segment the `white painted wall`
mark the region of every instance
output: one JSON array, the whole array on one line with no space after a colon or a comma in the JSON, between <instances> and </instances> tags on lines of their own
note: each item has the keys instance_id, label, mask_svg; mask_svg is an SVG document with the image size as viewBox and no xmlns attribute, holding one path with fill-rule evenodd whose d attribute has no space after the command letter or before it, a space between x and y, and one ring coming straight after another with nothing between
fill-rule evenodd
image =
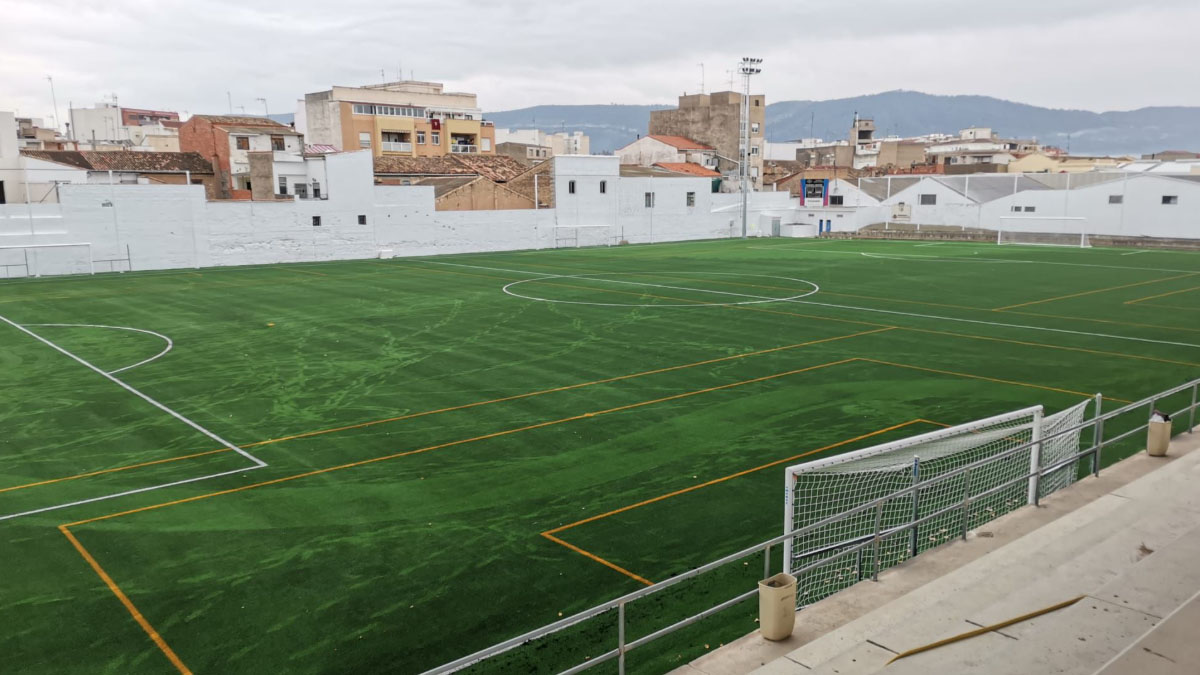
<instances>
[{"instance_id":1,"label":"white painted wall","mask_svg":"<svg viewBox=\"0 0 1200 675\"><path fill-rule=\"evenodd\" d=\"M686 154L674 146L647 136L644 136L614 152L622 164L644 166L651 166L656 163L663 162L687 162Z\"/></svg>"},{"instance_id":2,"label":"white painted wall","mask_svg":"<svg viewBox=\"0 0 1200 675\"><path fill-rule=\"evenodd\" d=\"M374 186L372 178L372 160L370 151L327 155L324 160L328 199L269 202L206 201L202 186L70 185L60 187L61 205L0 205L0 246L90 242L96 260L117 260L112 269L161 269L417 255L547 248L554 246L652 242L740 236L739 195L711 193L711 181L703 178L620 178L618 157L570 156L555 158L557 196L566 193L565 181L577 180L576 201L561 202L556 209L489 211L435 211L432 186ZM794 204L787 193L753 193L750 211L750 236L769 235L772 217L791 224ZM78 265L64 248L58 273L78 272ZM54 273L53 253L44 253L43 273ZM644 207L644 192L656 193L654 208ZM598 193L599 180L609 181L607 194ZM695 192L695 206L687 207L687 192ZM571 233L571 225L599 226ZM108 271L110 263L98 265L98 271Z\"/></svg>"}]
</instances>

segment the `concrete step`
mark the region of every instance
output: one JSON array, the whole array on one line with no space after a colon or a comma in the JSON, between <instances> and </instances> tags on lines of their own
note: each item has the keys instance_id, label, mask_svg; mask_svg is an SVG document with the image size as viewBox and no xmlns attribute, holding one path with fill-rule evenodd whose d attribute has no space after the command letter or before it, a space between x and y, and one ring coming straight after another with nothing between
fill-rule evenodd
<instances>
[{"instance_id":1,"label":"concrete step","mask_svg":"<svg viewBox=\"0 0 1200 675\"><path fill-rule=\"evenodd\" d=\"M1197 638L1197 628L1200 624L1200 591L1185 604L1178 608L1158 625L1103 666L1095 675L1126 675L1133 672L1142 675L1194 675L1200 671L1200 642Z\"/></svg>"}]
</instances>

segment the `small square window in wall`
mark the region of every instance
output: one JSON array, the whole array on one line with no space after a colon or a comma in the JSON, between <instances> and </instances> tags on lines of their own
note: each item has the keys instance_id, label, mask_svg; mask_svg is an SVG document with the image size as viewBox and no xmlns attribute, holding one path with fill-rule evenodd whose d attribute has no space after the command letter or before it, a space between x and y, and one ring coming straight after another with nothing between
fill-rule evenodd
<instances>
[{"instance_id":1,"label":"small square window in wall","mask_svg":"<svg viewBox=\"0 0 1200 675\"><path fill-rule=\"evenodd\" d=\"M655 199L655 193L651 192L644 192L644 203L646 208L653 208Z\"/></svg>"},{"instance_id":2,"label":"small square window in wall","mask_svg":"<svg viewBox=\"0 0 1200 675\"><path fill-rule=\"evenodd\" d=\"M829 200L829 206L844 206L844 195L830 195Z\"/></svg>"},{"instance_id":3,"label":"small square window in wall","mask_svg":"<svg viewBox=\"0 0 1200 675\"><path fill-rule=\"evenodd\" d=\"M1019 205L1014 205L1010 208L1012 212L1018 212L1018 213L1022 211L1022 207Z\"/></svg>"},{"instance_id":4,"label":"small square window in wall","mask_svg":"<svg viewBox=\"0 0 1200 675\"><path fill-rule=\"evenodd\" d=\"M576 181L570 180L568 183L568 194L576 194Z\"/></svg>"},{"instance_id":5,"label":"small square window in wall","mask_svg":"<svg viewBox=\"0 0 1200 675\"><path fill-rule=\"evenodd\" d=\"M686 207L694 207L696 202L696 193L691 191L686 193Z\"/></svg>"},{"instance_id":6,"label":"small square window in wall","mask_svg":"<svg viewBox=\"0 0 1200 675\"><path fill-rule=\"evenodd\" d=\"M359 132L359 138L360 148L371 148L372 146L371 141L372 137L370 132Z\"/></svg>"},{"instance_id":7,"label":"small square window in wall","mask_svg":"<svg viewBox=\"0 0 1200 675\"><path fill-rule=\"evenodd\" d=\"M1023 210L1027 213L1036 211L1036 207L1032 206L1025 206Z\"/></svg>"},{"instance_id":8,"label":"small square window in wall","mask_svg":"<svg viewBox=\"0 0 1200 675\"><path fill-rule=\"evenodd\" d=\"M312 225L313 227L317 227L321 226L321 216L312 216Z\"/></svg>"},{"instance_id":9,"label":"small square window in wall","mask_svg":"<svg viewBox=\"0 0 1200 675\"><path fill-rule=\"evenodd\" d=\"M937 201L937 194L919 194L919 205L936 205Z\"/></svg>"},{"instance_id":10,"label":"small square window in wall","mask_svg":"<svg viewBox=\"0 0 1200 675\"><path fill-rule=\"evenodd\" d=\"M362 214L361 214L357 216L358 220L358 224L361 225L366 225L367 223L367 216Z\"/></svg>"},{"instance_id":11,"label":"small square window in wall","mask_svg":"<svg viewBox=\"0 0 1200 675\"><path fill-rule=\"evenodd\" d=\"M1178 205L1178 195L1163 195L1161 204L1166 205Z\"/></svg>"},{"instance_id":12,"label":"small square window in wall","mask_svg":"<svg viewBox=\"0 0 1200 675\"><path fill-rule=\"evenodd\" d=\"M236 149L241 150L249 150L249 137L239 136L235 138L235 145Z\"/></svg>"},{"instance_id":13,"label":"small square window in wall","mask_svg":"<svg viewBox=\"0 0 1200 675\"><path fill-rule=\"evenodd\" d=\"M1108 204L1123 204L1123 195L1109 195L1108 200Z\"/></svg>"},{"instance_id":14,"label":"small square window in wall","mask_svg":"<svg viewBox=\"0 0 1200 675\"><path fill-rule=\"evenodd\" d=\"M602 180L599 184L599 192L602 194L606 194L607 181Z\"/></svg>"}]
</instances>

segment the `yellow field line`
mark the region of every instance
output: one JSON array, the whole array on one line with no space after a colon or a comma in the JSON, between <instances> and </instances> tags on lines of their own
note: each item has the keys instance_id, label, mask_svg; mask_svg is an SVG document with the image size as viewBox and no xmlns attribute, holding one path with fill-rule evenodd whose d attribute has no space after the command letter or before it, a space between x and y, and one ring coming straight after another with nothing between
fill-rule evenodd
<instances>
[{"instance_id":1,"label":"yellow field line","mask_svg":"<svg viewBox=\"0 0 1200 675\"><path fill-rule=\"evenodd\" d=\"M565 547L590 559L612 569L637 581L647 586L654 585L651 581L592 553L559 538L548 532L542 532L541 536L553 542Z\"/></svg>"},{"instance_id":2,"label":"yellow field line","mask_svg":"<svg viewBox=\"0 0 1200 675\"><path fill-rule=\"evenodd\" d=\"M1200 288L1200 286L1193 287L1145 297L1133 300L1127 301L1123 304L1134 304L1149 300L1166 297L1178 294L1194 291Z\"/></svg>"},{"instance_id":3,"label":"yellow field line","mask_svg":"<svg viewBox=\"0 0 1200 675\"><path fill-rule=\"evenodd\" d=\"M171 501L68 523L70 527L156 509L172 505L181 504L270 485L393 459L466 444L532 430L666 402L776 379L814 370L860 360L855 358L841 360L705 388L644 401L571 416L444 443L301 473L239 487Z\"/></svg>"},{"instance_id":4,"label":"yellow field line","mask_svg":"<svg viewBox=\"0 0 1200 675\"><path fill-rule=\"evenodd\" d=\"M68 525L61 525L57 527L122 604L159 649L182 675L193 675L188 668L115 582L76 537L70 531Z\"/></svg>"},{"instance_id":5,"label":"yellow field line","mask_svg":"<svg viewBox=\"0 0 1200 675\"><path fill-rule=\"evenodd\" d=\"M1116 286L1080 292L1027 302L1006 306L992 309L994 311L1002 311L1039 304L1089 295L1158 283L1186 278L1194 276L1199 273L1187 273L1175 276L1132 283Z\"/></svg>"},{"instance_id":6,"label":"yellow field line","mask_svg":"<svg viewBox=\"0 0 1200 675\"><path fill-rule=\"evenodd\" d=\"M0 493L89 477L160 464L172 462L231 451L228 447L219 449L196 453L183 456L169 458L89 472L58 478L44 480L32 483L8 487L0 488Z\"/></svg>"},{"instance_id":7,"label":"yellow field line","mask_svg":"<svg viewBox=\"0 0 1200 675\"><path fill-rule=\"evenodd\" d=\"M250 448L383 424L478 407L630 379L730 361L867 335L887 331L891 328L881 328L841 336L837 336L694 362L580 383L443 408L331 428L322 429L244 444L241 448ZM231 451L227 447L199 453L84 473L25 484L0 489L0 493L94 476Z\"/></svg>"},{"instance_id":8,"label":"yellow field line","mask_svg":"<svg viewBox=\"0 0 1200 675\"><path fill-rule=\"evenodd\" d=\"M1060 388L1017 381L994 378L966 373L922 367L858 356L858 360L891 366L955 376L988 381L998 383L1040 389L1090 398L1094 397L1095 393L1089 393ZM1106 395L1107 400L1125 403L1132 402L1128 400Z\"/></svg>"}]
</instances>

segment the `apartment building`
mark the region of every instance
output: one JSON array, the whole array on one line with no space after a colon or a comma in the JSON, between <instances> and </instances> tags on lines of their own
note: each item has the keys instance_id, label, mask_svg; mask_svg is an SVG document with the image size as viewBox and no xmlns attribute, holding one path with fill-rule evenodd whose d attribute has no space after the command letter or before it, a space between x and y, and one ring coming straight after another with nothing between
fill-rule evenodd
<instances>
[{"instance_id":1,"label":"apartment building","mask_svg":"<svg viewBox=\"0 0 1200 675\"><path fill-rule=\"evenodd\" d=\"M162 152L176 152L180 150L178 137L181 124L178 113L145 109L123 108L110 103L98 103L90 108L70 108L69 115L71 135L85 148L91 150L138 150Z\"/></svg>"},{"instance_id":2,"label":"apartment building","mask_svg":"<svg viewBox=\"0 0 1200 675\"><path fill-rule=\"evenodd\" d=\"M435 157L456 154L495 154L495 130L491 122L484 121L474 93L445 92L441 83L408 80L360 87L333 86L330 90L306 94L302 110L304 132L309 143L330 145L341 151L370 149L373 156Z\"/></svg>"},{"instance_id":3,"label":"apartment building","mask_svg":"<svg viewBox=\"0 0 1200 675\"><path fill-rule=\"evenodd\" d=\"M949 167L959 165L984 165L995 166L1006 165L1021 154L1037 152L1043 149L1036 140L1000 138L991 128L973 127L959 131L959 138L931 144L926 151L929 162Z\"/></svg>"},{"instance_id":4,"label":"apartment building","mask_svg":"<svg viewBox=\"0 0 1200 675\"><path fill-rule=\"evenodd\" d=\"M739 175L743 137L741 121L743 95L732 91L679 96L678 108L650 112L649 135L683 137L713 148L718 162L718 171L729 178ZM749 106L750 163L749 172L754 189L760 189L762 178L765 117L765 96L751 94Z\"/></svg>"}]
</instances>

